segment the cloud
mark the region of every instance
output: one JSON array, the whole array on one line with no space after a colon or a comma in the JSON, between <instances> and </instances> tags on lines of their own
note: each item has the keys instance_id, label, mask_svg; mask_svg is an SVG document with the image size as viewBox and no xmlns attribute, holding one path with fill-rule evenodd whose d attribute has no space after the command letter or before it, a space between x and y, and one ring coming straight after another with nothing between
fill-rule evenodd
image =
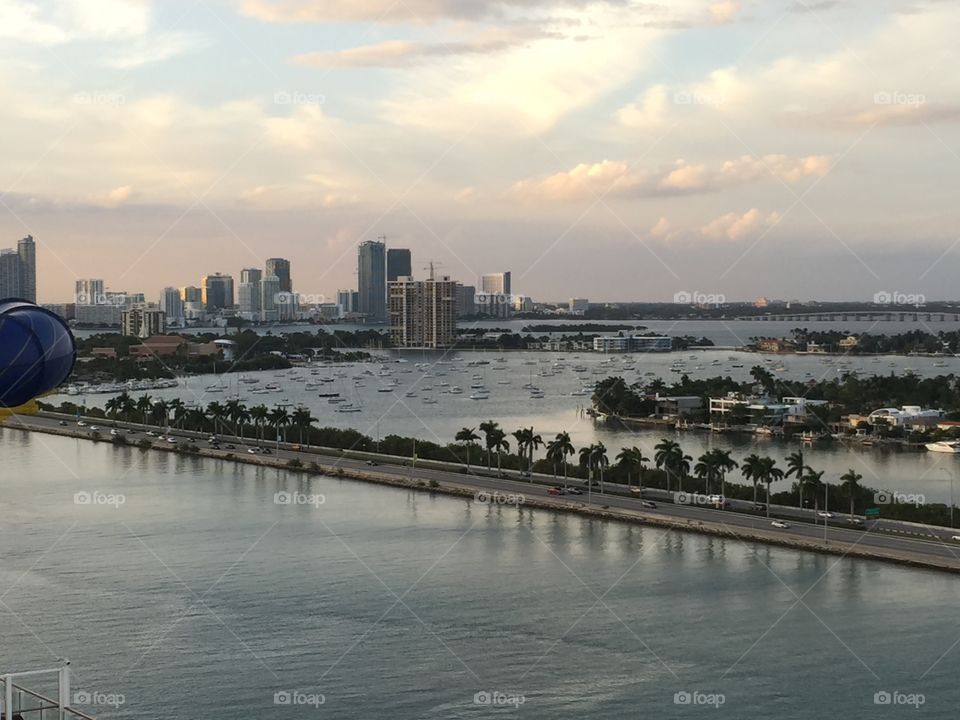
<instances>
[{"instance_id":1,"label":"cloud","mask_svg":"<svg viewBox=\"0 0 960 720\"><path fill-rule=\"evenodd\" d=\"M252 205L256 204L265 197L273 194L282 189L282 186L276 185L261 185L241 192L239 198L240 202L245 205Z\"/></svg>"},{"instance_id":2,"label":"cloud","mask_svg":"<svg viewBox=\"0 0 960 720\"><path fill-rule=\"evenodd\" d=\"M706 237L714 239L727 239L735 241L754 236L765 229L774 227L781 221L780 213L773 212L765 216L756 208L752 208L743 214L731 212L715 219L701 228L701 234Z\"/></svg>"},{"instance_id":3,"label":"cloud","mask_svg":"<svg viewBox=\"0 0 960 720\"><path fill-rule=\"evenodd\" d=\"M494 53L525 44L534 39L528 36L483 37L468 41L455 41L435 43L425 43L405 41L389 41L377 44L335 51L324 51L299 54L292 59L294 63L317 68L378 67L394 68L446 57Z\"/></svg>"},{"instance_id":4,"label":"cloud","mask_svg":"<svg viewBox=\"0 0 960 720\"><path fill-rule=\"evenodd\" d=\"M690 163L682 159L675 161L671 166L653 171L634 168L627 162L606 160L592 164L583 163L567 171L540 178L532 178L515 183L508 194L523 201L537 200L557 202L584 199L604 195L612 196L657 197L713 192L729 187L764 178L771 175L791 184L807 177L823 177L831 169L831 159L826 156L811 156L800 158L791 158L785 155L769 155L762 158L747 156L724 162L716 169L704 163Z\"/></svg>"},{"instance_id":5,"label":"cloud","mask_svg":"<svg viewBox=\"0 0 960 720\"><path fill-rule=\"evenodd\" d=\"M847 130L865 129L871 127L905 127L960 122L960 104L930 103L925 101L884 104L877 104L863 109L834 109L818 112L810 112L802 108L790 108L781 113L777 118L788 124Z\"/></svg>"},{"instance_id":6,"label":"cloud","mask_svg":"<svg viewBox=\"0 0 960 720\"><path fill-rule=\"evenodd\" d=\"M639 101L626 105L617 112L617 118L622 125L627 127L644 129L660 125L664 122L670 102L666 85L658 84L649 88Z\"/></svg>"},{"instance_id":7,"label":"cloud","mask_svg":"<svg viewBox=\"0 0 960 720\"><path fill-rule=\"evenodd\" d=\"M739 13L741 9L741 4L736 0L720 0L709 5L709 11L712 21L717 24L726 24L732 21Z\"/></svg>"},{"instance_id":8,"label":"cloud","mask_svg":"<svg viewBox=\"0 0 960 720\"><path fill-rule=\"evenodd\" d=\"M197 49L206 45L207 41L199 35L188 33L161 33L144 39L105 58L102 62L103 66L121 69L133 68L152 63L163 61L188 51Z\"/></svg>"},{"instance_id":9,"label":"cloud","mask_svg":"<svg viewBox=\"0 0 960 720\"><path fill-rule=\"evenodd\" d=\"M647 183L647 178L632 171L626 162L605 160L595 164L581 164L566 172L557 173L542 179L532 179L518 182L511 188L510 194L523 200L541 200L561 202L609 194L628 194L638 191Z\"/></svg>"},{"instance_id":10,"label":"cloud","mask_svg":"<svg viewBox=\"0 0 960 720\"><path fill-rule=\"evenodd\" d=\"M44 45L54 45L76 40L115 40L143 36L150 28L152 6L148 0L52 0L42 5L24 0L0 0L0 38L26 43Z\"/></svg>"},{"instance_id":11,"label":"cloud","mask_svg":"<svg viewBox=\"0 0 960 720\"><path fill-rule=\"evenodd\" d=\"M629 4L627 0L406 0L399 2L392 0L241 0L240 5L241 13L268 22L299 23L354 22L363 21L417 23L446 19L477 20L500 16L513 11L538 11L562 9L582 9L591 5L603 5L624 6Z\"/></svg>"},{"instance_id":12,"label":"cloud","mask_svg":"<svg viewBox=\"0 0 960 720\"><path fill-rule=\"evenodd\" d=\"M125 185L113 189L105 193L91 196L89 199L90 204L104 208L113 209L125 204L135 196L136 194L131 186Z\"/></svg>"}]
</instances>

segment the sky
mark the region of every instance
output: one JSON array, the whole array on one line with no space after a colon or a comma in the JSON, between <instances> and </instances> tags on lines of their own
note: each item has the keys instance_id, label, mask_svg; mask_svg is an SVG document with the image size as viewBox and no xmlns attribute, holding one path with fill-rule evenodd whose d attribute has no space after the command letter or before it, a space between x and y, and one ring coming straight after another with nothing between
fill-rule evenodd
<instances>
[{"instance_id":1,"label":"sky","mask_svg":"<svg viewBox=\"0 0 960 720\"><path fill-rule=\"evenodd\" d=\"M266 257L289 257L296 290L320 300L356 283L356 244L385 234L389 246L412 248L415 275L425 276L427 263L470 285L482 273L512 270L514 291L542 300L671 301L677 294L870 301L880 293L955 299L960 239L960 90L958 86L960 3L949 0L415 0L0 0L0 248L29 233L38 241L38 294L41 302L68 302L77 277L103 277L109 289L158 296L162 286L199 285L201 275L263 265Z\"/></svg>"}]
</instances>

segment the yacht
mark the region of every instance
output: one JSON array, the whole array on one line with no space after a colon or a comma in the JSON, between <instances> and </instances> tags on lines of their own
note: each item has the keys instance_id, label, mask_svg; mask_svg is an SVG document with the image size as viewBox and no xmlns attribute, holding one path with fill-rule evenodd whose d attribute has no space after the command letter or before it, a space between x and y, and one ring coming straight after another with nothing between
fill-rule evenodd
<instances>
[{"instance_id":1,"label":"yacht","mask_svg":"<svg viewBox=\"0 0 960 720\"><path fill-rule=\"evenodd\" d=\"M951 453L955 454L960 453L960 441L956 440L951 441L941 441L925 444L926 449L932 452Z\"/></svg>"}]
</instances>

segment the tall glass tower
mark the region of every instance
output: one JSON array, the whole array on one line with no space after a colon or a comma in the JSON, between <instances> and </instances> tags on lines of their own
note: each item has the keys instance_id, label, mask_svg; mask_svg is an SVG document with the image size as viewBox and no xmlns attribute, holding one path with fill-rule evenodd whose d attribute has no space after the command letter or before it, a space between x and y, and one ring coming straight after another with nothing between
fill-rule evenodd
<instances>
[{"instance_id":1,"label":"tall glass tower","mask_svg":"<svg viewBox=\"0 0 960 720\"><path fill-rule=\"evenodd\" d=\"M366 314L369 319L375 322L387 322L387 314L386 295L387 291L386 272L386 244L382 241L367 241L360 244L358 255L358 279L359 301L357 310L361 313Z\"/></svg>"}]
</instances>

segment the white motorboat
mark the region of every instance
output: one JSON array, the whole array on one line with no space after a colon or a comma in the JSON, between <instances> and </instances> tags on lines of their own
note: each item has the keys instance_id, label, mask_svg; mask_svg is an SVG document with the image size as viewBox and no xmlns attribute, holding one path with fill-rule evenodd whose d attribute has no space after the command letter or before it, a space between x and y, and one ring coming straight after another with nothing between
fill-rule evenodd
<instances>
[{"instance_id":1,"label":"white motorboat","mask_svg":"<svg viewBox=\"0 0 960 720\"><path fill-rule=\"evenodd\" d=\"M932 452L951 453L956 454L960 453L960 440L954 440L952 441L941 441L925 444L926 449Z\"/></svg>"}]
</instances>

